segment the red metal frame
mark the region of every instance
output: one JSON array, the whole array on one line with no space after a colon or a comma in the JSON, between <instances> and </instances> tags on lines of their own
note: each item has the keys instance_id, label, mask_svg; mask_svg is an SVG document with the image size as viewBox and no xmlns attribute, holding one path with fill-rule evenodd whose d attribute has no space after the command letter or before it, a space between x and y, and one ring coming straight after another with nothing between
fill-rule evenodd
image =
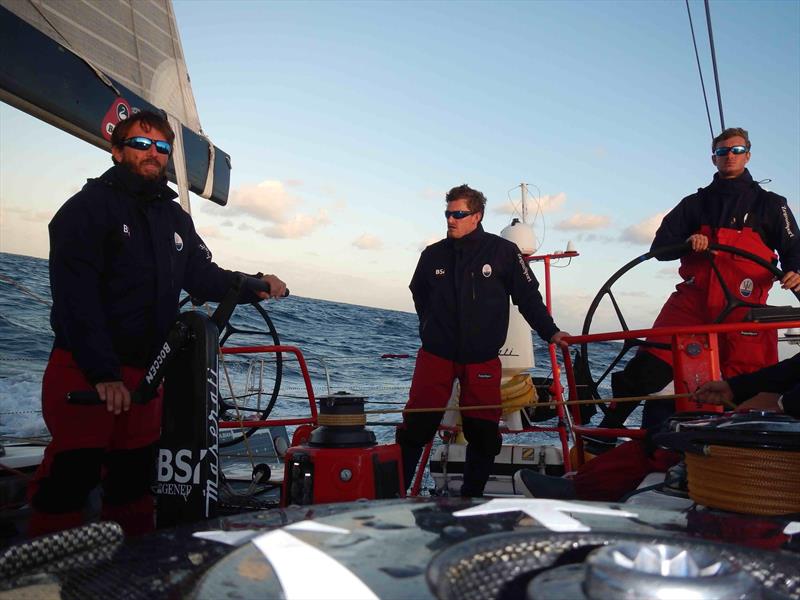
<instances>
[{"instance_id":1,"label":"red metal frame","mask_svg":"<svg viewBox=\"0 0 800 600\"><path fill-rule=\"evenodd\" d=\"M716 348L716 334L739 331L759 331L800 327L800 320L776 323L750 323L742 322L668 328L645 329L572 336L564 339L570 345L576 344L670 335L673 339L673 346L677 348L679 339L706 335L709 347ZM306 362L300 350L294 346L274 345L220 348L223 354L290 353L297 358L308 394L310 417L238 421L220 421L219 429L298 425L307 424L316 425L318 416L315 398ZM564 389L560 381L561 371L558 363L555 344L549 344L549 351L553 375L551 394L556 406L558 425L553 427L541 427L535 426L516 430L512 433L539 432L558 432L561 444L565 471L572 471L569 449L568 422L564 404ZM600 437L618 437L643 438L646 431L639 429L611 429L583 426L580 421L580 412L578 406L571 406L571 413L574 423L572 427L579 464L583 464L583 434L590 434ZM555 258L570 258L578 255L577 251L525 257L527 261L543 261L545 268L545 294L547 311L552 313L551 296L550 261ZM562 348L562 355L569 393L569 400L577 400L578 396L572 361L568 348ZM415 496L419 494L425 466L429 459L432 447L432 440L424 449L409 496ZM457 432L459 427L441 426L440 431ZM718 363L710 369L710 376L718 376L719 368ZM509 433L508 429L503 427L500 433ZM719 358L712 352L714 359Z\"/></svg>"},{"instance_id":2,"label":"red metal frame","mask_svg":"<svg viewBox=\"0 0 800 600\"><path fill-rule=\"evenodd\" d=\"M719 378L720 374L716 344L717 334L741 331L760 331L795 328L800 327L800 320L772 323L740 322L664 328L655 328L572 336L565 339L570 345L586 343L670 335L672 339L673 352L678 354L681 341L691 337L708 338L708 344L712 351L712 363L705 373L710 379ZM639 429L610 429L585 426L581 425L579 406L573 405L570 410L574 420L573 431L575 438L579 465L584 463L582 435L589 434L596 437L624 437L639 439L644 438L645 430ZM562 349L562 353L569 391L569 400L578 400L577 387L571 358L568 349ZM567 461L565 457L565 469L570 470L571 466L567 468ZM683 392L693 391L684 387Z\"/></svg>"},{"instance_id":3,"label":"red metal frame","mask_svg":"<svg viewBox=\"0 0 800 600\"><path fill-rule=\"evenodd\" d=\"M219 429L279 426L309 424L316 425L318 416L315 398L307 366L301 351L297 347L281 345L267 345L265 346L233 347L221 347L222 354L284 353L294 354L298 361L307 391L311 416L307 417L276 419L239 421L219 421Z\"/></svg>"}]
</instances>

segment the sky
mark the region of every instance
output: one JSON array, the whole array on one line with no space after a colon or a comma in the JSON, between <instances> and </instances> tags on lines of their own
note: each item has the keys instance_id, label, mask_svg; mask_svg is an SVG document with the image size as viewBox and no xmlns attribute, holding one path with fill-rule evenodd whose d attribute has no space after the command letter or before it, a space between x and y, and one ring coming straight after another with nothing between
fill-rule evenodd
<instances>
[{"instance_id":1,"label":"sky","mask_svg":"<svg viewBox=\"0 0 800 600\"><path fill-rule=\"evenodd\" d=\"M466 182L489 198L483 227L497 234L508 224L520 199L519 183L528 182L540 253L563 251L571 240L581 256L556 262L552 271L554 317L563 330L580 333L590 304L600 286L620 267L647 250L662 216L682 198L711 181L710 134L684 1L574 2L286 2L174 0L175 12L201 122L210 139L232 157L231 197L225 209L193 196L192 211L196 226L219 264L234 269L278 274L296 295L413 312L408 286L421 249L445 235L444 196L449 188ZM800 1L722 1L710 2L726 126L747 127L753 144L750 172L768 188L788 198L795 215L800 212ZM0 251L47 257L47 222L68 197L111 165L108 154L0 103ZM648 327L677 279L677 263L647 262L622 279L614 288L631 327ZM702 1L690 1L715 134L720 130ZM620 328L605 302L592 321L591 332ZM776 305L794 302L785 292L771 298ZM543 265L537 263L533 272L544 282Z\"/></svg>"}]
</instances>

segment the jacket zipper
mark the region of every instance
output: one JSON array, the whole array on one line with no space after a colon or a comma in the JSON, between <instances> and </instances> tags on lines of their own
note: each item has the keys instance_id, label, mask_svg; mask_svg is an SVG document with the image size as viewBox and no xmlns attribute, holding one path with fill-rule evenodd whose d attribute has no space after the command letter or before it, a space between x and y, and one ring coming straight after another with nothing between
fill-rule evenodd
<instances>
[{"instance_id":1,"label":"jacket zipper","mask_svg":"<svg viewBox=\"0 0 800 600\"><path fill-rule=\"evenodd\" d=\"M472 301L476 300L475 282L474 273L475 272L470 272L471 277Z\"/></svg>"}]
</instances>

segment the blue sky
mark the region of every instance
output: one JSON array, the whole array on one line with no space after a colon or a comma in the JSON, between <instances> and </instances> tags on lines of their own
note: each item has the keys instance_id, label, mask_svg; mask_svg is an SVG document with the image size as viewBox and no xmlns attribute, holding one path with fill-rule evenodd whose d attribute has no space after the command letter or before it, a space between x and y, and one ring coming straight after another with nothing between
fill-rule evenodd
<instances>
[{"instance_id":1,"label":"blue sky","mask_svg":"<svg viewBox=\"0 0 800 600\"><path fill-rule=\"evenodd\" d=\"M488 195L485 229L498 233L510 220L508 198L521 181L530 182L545 211L534 224L544 251L560 250L572 239L582 255L553 273L556 321L577 333L596 289L619 267L645 250L660 216L711 178L710 139L684 2L226 2L175 0L175 10L201 121L207 134L233 158L232 194L229 206L221 210L196 197L192 205L195 222L219 263L231 268L277 273L298 295L412 311L408 284L421 248L444 235L443 198L448 188L466 182ZM750 169L756 179L772 179L767 187L787 197L797 215L800 204L800 1L710 2L726 123L749 128L754 145ZM46 222L69 195L111 163L108 156L5 105L0 106L0 251L47 256ZM619 290L632 326L648 326L676 279L675 263L662 263L633 272ZM707 89L713 88L702 2L692 1L692 9ZM600 311L600 329L615 328L606 311ZM715 98L711 94L712 123L720 130Z\"/></svg>"}]
</instances>

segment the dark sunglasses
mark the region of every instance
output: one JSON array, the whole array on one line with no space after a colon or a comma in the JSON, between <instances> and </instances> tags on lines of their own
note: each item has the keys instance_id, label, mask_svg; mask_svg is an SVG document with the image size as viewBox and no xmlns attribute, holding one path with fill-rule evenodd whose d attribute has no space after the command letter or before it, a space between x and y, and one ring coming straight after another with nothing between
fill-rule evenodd
<instances>
[{"instance_id":1,"label":"dark sunglasses","mask_svg":"<svg viewBox=\"0 0 800 600\"><path fill-rule=\"evenodd\" d=\"M467 211L459 210L451 211L445 210L444 213L447 220L451 217L455 219L459 220L464 218L475 213L475 211Z\"/></svg>"},{"instance_id":2,"label":"dark sunglasses","mask_svg":"<svg viewBox=\"0 0 800 600\"><path fill-rule=\"evenodd\" d=\"M746 153L748 150L746 146L742 145L735 145L737 146L725 147L725 146L714 149L713 154L718 157L725 156L731 151L734 155L740 155Z\"/></svg>"},{"instance_id":3,"label":"dark sunglasses","mask_svg":"<svg viewBox=\"0 0 800 600\"><path fill-rule=\"evenodd\" d=\"M171 145L169 142L161 140L156 141L146 137L141 136L137 136L126 139L121 143L124 145L139 150L144 151L149 150L153 144L155 144L157 153L169 155L171 152Z\"/></svg>"}]
</instances>

